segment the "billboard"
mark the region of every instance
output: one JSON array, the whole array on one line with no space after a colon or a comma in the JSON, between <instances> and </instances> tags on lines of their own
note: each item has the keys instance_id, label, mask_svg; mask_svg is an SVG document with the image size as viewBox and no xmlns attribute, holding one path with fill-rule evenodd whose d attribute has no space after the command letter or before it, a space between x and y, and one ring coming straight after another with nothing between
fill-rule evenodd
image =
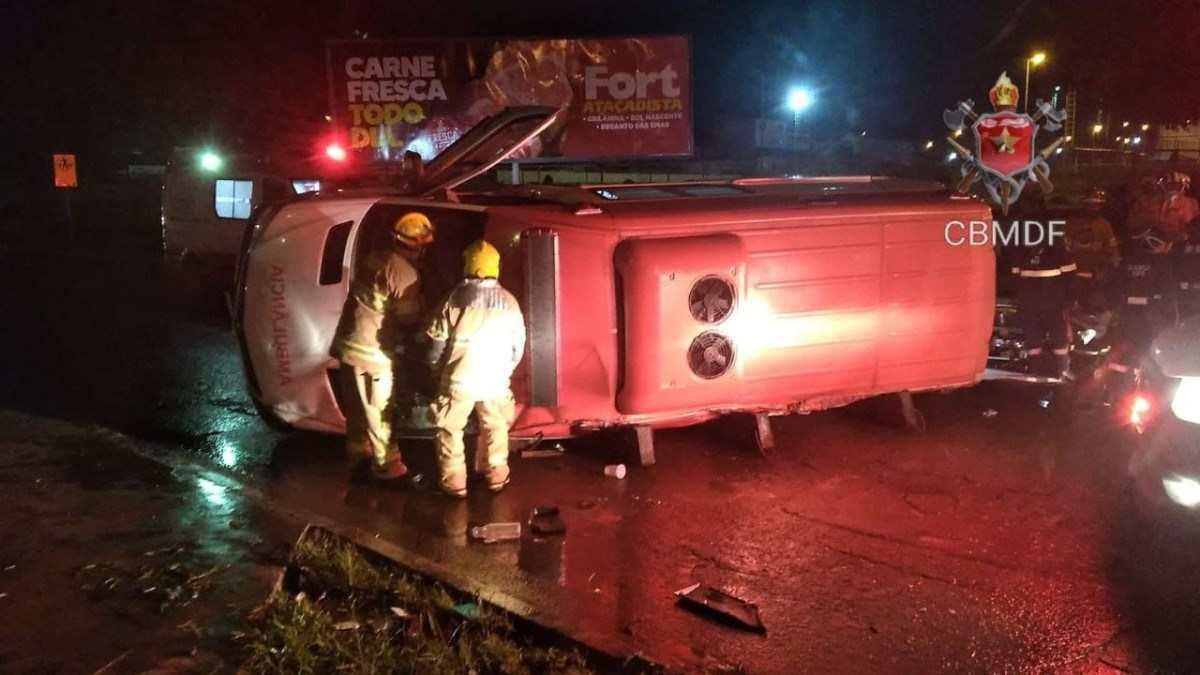
<instances>
[{"instance_id":1,"label":"billboard","mask_svg":"<svg viewBox=\"0 0 1200 675\"><path fill-rule=\"evenodd\" d=\"M691 155L692 151L692 91L689 38L682 36L625 38L512 40L508 39L396 40L333 41L327 44L327 62L333 123L345 144L375 160L398 160L411 149L428 161L477 122L503 108L518 105L550 105L568 109L561 121L541 136L540 145L526 153L545 158L571 159Z\"/></svg>"}]
</instances>

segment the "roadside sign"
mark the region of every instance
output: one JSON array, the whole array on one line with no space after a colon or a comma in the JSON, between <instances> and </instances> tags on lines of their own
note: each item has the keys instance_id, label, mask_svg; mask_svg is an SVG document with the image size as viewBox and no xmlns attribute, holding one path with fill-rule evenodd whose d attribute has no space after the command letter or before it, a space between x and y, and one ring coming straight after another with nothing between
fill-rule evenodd
<instances>
[{"instance_id":1,"label":"roadside sign","mask_svg":"<svg viewBox=\"0 0 1200 675\"><path fill-rule=\"evenodd\" d=\"M428 162L478 122L511 106L540 105L566 109L557 122L525 149L542 159L686 156L693 154L691 43L686 35L635 37L521 40L478 38L439 40L417 39L330 41L326 51L332 123L350 149L368 153L372 160L401 161L406 151L418 152Z\"/></svg>"},{"instance_id":2,"label":"roadside sign","mask_svg":"<svg viewBox=\"0 0 1200 675\"><path fill-rule=\"evenodd\" d=\"M78 187L76 168L76 156L73 154L53 154L54 181L55 187L62 188L74 188Z\"/></svg>"}]
</instances>

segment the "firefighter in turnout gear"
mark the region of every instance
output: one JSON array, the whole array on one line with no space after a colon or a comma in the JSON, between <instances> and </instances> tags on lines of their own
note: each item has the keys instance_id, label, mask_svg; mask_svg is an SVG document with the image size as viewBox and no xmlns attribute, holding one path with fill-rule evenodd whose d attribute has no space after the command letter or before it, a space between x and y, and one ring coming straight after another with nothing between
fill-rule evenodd
<instances>
[{"instance_id":1,"label":"firefighter in turnout gear","mask_svg":"<svg viewBox=\"0 0 1200 675\"><path fill-rule=\"evenodd\" d=\"M1187 194L1190 187L1191 177L1181 172L1172 172L1160 179L1159 184L1165 192L1156 225L1172 241L1180 242L1188 238L1190 225L1200 216L1200 203L1194 198Z\"/></svg>"},{"instance_id":2,"label":"firefighter in turnout gear","mask_svg":"<svg viewBox=\"0 0 1200 675\"><path fill-rule=\"evenodd\" d=\"M1114 281L1114 305L1119 311L1120 337L1108 361L1108 369L1122 374L1131 373L1137 368L1146 349L1157 334L1174 323L1178 316L1176 301L1176 285L1172 252L1176 246L1161 229L1147 228L1130 238L1124 247L1121 263Z\"/></svg>"},{"instance_id":3,"label":"firefighter in turnout gear","mask_svg":"<svg viewBox=\"0 0 1200 675\"><path fill-rule=\"evenodd\" d=\"M1200 220L1196 220L1190 226L1187 240L1176 247L1175 260L1173 264L1173 269L1178 287L1178 301L1180 318L1189 318L1200 314Z\"/></svg>"},{"instance_id":4,"label":"firefighter in turnout gear","mask_svg":"<svg viewBox=\"0 0 1200 675\"><path fill-rule=\"evenodd\" d=\"M524 319L515 297L498 283L500 257L498 251L486 241L478 240L464 251L464 279L450 294L434 317L426 336L431 340L429 358L438 383L438 394L431 406L442 490L453 497L466 497L467 473L464 453L463 432L472 410L478 414L479 431L475 467L482 473L489 489L494 492L501 490L509 483L508 450L508 431L515 417L514 399L510 387L511 374L523 356L526 336Z\"/></svg>"},{"instance_id":5,"label":"firefighter in turnout gear","mask_svg":"<svg viewBox=\"0 0 1200 675\"><path fill-rule=\"evenodd\" d=\"M1051 230L1040 244L1029 242L1019 248L1011 272L1016 276L1017 296L1028 355L1032 364L1041 361L1048 363L1047 374L1056 377L1069 377L1069 332L1066 313L1070 291L1071 275L1076 271L1076 265L1071 259L1061 236ZM1049 362L1044 361L1044 346L1048 341L1053 357Z\"/></svg>"},{"instance_id":6,"label":"firefighter in turnout gear","mask_svg":"<svg viewBox=\"0 0 1200 675\"><path fill-rule=\"evenodd\" d=\"M346 448L352 467L357 468L369 464L375 477L384 480L402 477L408 472L391 437L393 388L395 383L394 361L402 357L405 338L417 328L423 312L417 263L425 248L434 240L434 226L423 213L411 212L402 216L392 225L385 244L372 251L357 265L336 331L330 354L341 363L338 379L347 427Z\"/></svg>"},{"instance_id":7,"label":"firefighter in turnout gear","mask_svg":"<svg viewBox=\"0 0 1200 675\"><path fill-rule=\"evenodd\" d=\"M1166 195L1162 211L1160 230L1172 243L1172 271L1180 317L1189 317L1200 313L1200 204L1187 194L1191 179L1187 174L1173 172L1163 179Z\"/></svg>"},{"instance_id":8,"label":"firefighter in turnout gear","mask_svg":"<svg viewBox=\"0 0 1200 675\"><path fill-rule=\"evenodd\" d=\"M1078 266L1075 277L1091 286L1100 286L1120 262L1119 246L1111 223L1101 213L1107 201L1107 191L1102 188L1093 187L1083 199L1084 211L1079 217L1072 217L1067 220L1066 242L1068 251Z\"/></svg>"}]
</instances>

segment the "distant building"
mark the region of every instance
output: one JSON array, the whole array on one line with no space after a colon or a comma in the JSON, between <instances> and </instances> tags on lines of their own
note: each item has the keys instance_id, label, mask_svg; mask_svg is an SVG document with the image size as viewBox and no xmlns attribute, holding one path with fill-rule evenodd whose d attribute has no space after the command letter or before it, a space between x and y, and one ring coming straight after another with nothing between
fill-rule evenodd
<instances>
[{"instance_id":1,"label":"distant building","mask_svg":"<svg viewBox=\"0 0 1200 675\"><path fill-rule=\"evenodd\" d=\"M876 138L862 132L846 134L839 138L815 138L806 131L803 120L796 124L789 120L765 118L732 118L720 124L721 133L718 139L719 154L730 159L755 159L772 163L770 159L798 153L809 157L838 158L865 165L889 164L902 166L910 164L919 152L918 144L914 142Z\"/></svg>"},{"instance_id":2,"label":"distant building","mask_svg":"<svg viewBox=\"0 0 1200 675\"><path fill-rule=\"evenodd\" d=\"M1155 148L1155 159L1200 159L1200 126L1190 124L1181 126L1165 126L1158 129L1157 142Z\"/></svg>"}]
</instances>

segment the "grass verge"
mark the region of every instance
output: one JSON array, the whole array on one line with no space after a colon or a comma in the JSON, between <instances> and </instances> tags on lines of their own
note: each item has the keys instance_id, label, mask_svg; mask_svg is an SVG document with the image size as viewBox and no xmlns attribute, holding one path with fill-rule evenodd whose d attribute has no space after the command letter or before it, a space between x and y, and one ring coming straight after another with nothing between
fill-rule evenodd
<instances>
[{"instance_id":1,"label":"grass verge","mask_svg":"<svg viewBox=\"0 0 1200 675\"><path fill-rule=\"evenodd\" d=\"M240 636L247 657L242 670L255 673L318 673L341 672L368 673L592 673L597 669L590 656L563 640L554 641L516 627L505 613L413 573L324 530L310 527L298 542L277 589L263 606L251 613L250 630Z\"/></svg>"}]
</instances>

